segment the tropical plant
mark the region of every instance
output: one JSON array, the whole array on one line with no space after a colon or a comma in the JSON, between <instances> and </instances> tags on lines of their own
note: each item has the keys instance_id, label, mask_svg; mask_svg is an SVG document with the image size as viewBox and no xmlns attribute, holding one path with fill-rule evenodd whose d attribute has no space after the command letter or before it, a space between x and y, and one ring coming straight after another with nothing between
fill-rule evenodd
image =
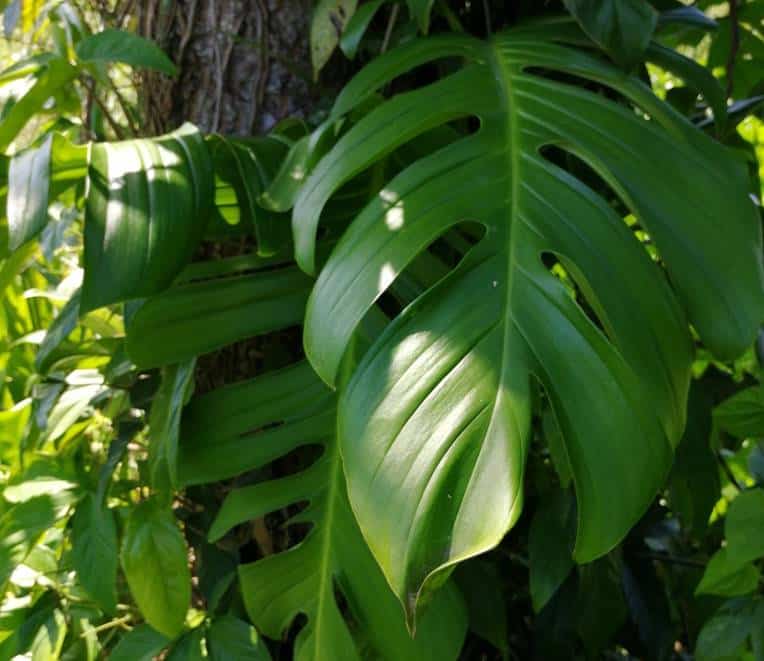
<instances>
[{"instance_id":1,"label":"tropical plant","mask_svg":"<svg viewBox=\"0 0 764 661\"><path fill-rule=\"evenodd\" d=\"M756 150L761 148L760 97L740 45L756 59L755 2L721 20L742 31L734 45L701 9L670 2L566 2L567 15L537 7L502 13L487 1L478 22L469 3L390 2L349 3L320 1L311 20L314 74L344 55L366 61L323 116L281 122L265 137L206 136L190 123L159 137L141 137L142 109L116 80L143 68L172 76L178 69L156 45L74 4L10 3L5 24L38 44L0 74L9 95L0 115L2 221L0 239L0 460L4 490L0 510L0 658L65 659L270 659L687 658L757 658L764 653L762 395L755 344L764 313L764 282Z\"/></svg>"}]
</instances>

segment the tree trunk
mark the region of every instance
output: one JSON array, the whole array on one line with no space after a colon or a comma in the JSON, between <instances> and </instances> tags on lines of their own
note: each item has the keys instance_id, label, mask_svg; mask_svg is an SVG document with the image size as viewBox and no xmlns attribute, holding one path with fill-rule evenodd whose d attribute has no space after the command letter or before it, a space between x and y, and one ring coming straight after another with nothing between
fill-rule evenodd
<instances>
[{"instance_id":1,"label":"tree trunk","mask_svg":"<svg viewBox=\"0 0 764 661\"><path fill-rule=\"evenodd\" d=\"M147 74L143 82L141 97L147 132L158 134L176 127L185 121L193 122L205 133L218 132L230 135L249 135L265 132L286 116L308 116L315 102L310 79L308 25L312 0L150 0L137 8L139 32L158 43L178 64L179 75L173 80L159 74Z\"/></svg>"}]
</instances>

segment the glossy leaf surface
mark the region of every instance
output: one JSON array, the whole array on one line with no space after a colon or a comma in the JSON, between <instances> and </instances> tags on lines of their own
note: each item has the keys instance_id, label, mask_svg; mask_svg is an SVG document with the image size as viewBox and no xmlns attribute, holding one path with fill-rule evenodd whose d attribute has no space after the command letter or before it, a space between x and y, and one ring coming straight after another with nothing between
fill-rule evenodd
<instances>
[{"instance_id":1,"label":"glossy leaf surface","mask_svg":"<svg viewBox=\"0 0 764 661\"><path fill-rule=\"evenodd\" d=\"M481 223L487 232L454 271L404 310L366 354L340 400L339 429L351 503L370 547L400 599L413 614L417 602L455 563L495 546L519 515L534 382L540 381L555 411L573 475L579 509L575 559L585 563L609 551L641 516L664 481L684 425L692 347L685 310L707 346L723 357L739 354L751 343L764 313L761 232L741 162L658 99L641 83L602 59L563 44L571 35L570 21L552 21L499 34L489 43L454 36L414 42L375 60L347 85L334 106L333 117L340 117L397 76L421 64L447 57L464 57L464 67L431 85L390 99L360 120L316 166L299 194L293 216L298 264L314 271L314 240L321 209L342 184L412 137L459 117L477 116L480 129L415 162L390 181L352 223L321 272L308 305L304 349L323 380L333 385L349 339L366 312L420 252L451 227L468 219ZM657 264L606 200L581 180L543 155L550 145L583 160L605 180L649 234L663 260ZM539 71L575 76L616 91L643 113ZM578 302L542 260L553 255L579 288ZM684 194L683 172L693 163L693 195Z\"/></svg>"}]
</instances>

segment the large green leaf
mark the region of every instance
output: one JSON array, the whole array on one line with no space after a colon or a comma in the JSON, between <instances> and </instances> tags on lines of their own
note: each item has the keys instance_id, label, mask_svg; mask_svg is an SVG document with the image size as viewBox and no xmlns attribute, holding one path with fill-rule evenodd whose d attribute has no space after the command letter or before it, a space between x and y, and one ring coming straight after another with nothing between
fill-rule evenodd
<instances>
[{"instance_id":1,"label":"large green leaf","mask_svg":"<svg viewBox=\"0 0 764 661\"><path fill-rule=\"evenodd\" d=\"M480 129L417 161L390 180L349 227L320 274L306 312L305 350L321 378L333 385L351 335L366 312L419 253L455 224L468 220L481 222L486 234L454 270L401 313L365 355L340 401L339 429L351 503L369 545L396 593L409 609L459 561L495 546L520 514L534 380L541 383L555 411L573 474L578 504L578 529L574 557L584 563L611 550L643 513L663 482L684 425L692 346L686 314L708 347L722 357L735 356L750 344L764 315L762 251L759 221L748 195L744 164L654 96L646 86L598 57L560 43L570 32L570 20L555 20L503 33L487 43L457 35L414 42L375 60L347 85L334 106L333 117L340 118L395 77L426 62L448 57L463 57L464 67L433 84L392 98L361 119L318 164L302 188L293 212L297 261L308 272L315 270L314 239L321 211L335 190L386 154L425 131L460 117L477 116ZM544 147L556 147L586 162L612 187L656 245L662 261L652 259L611 205L582 180L545 157ZM570 75L613 90L636 108L558 79ZM581 291L577 300L541 259L553 254Z\"/></svg>"},{"instance_id":2,"label":"large green leaf","mask_svg":"<svg viewBox=\"0 0 764 661\"><path fill-rule=\"evenodd\" d=\"M149 625L168 638L174 638L181 632L191 599L191 579L188 561L188 550L183 536L170 509L160 506L154 501L148 500L136 506L131 513L125 530L121 552L121 561L132 596Z\"/></svg>"},{"instance_id":3,"label":"large green leaf","mask_svg":"<svg viewBox=\"0 0 764 661\"><path fill-rule=\"evenodd\" d=\"M190 259L201 237L212 209L214 184L211 160L199 132L187 123L175 132L159 138L95 144L91 147L84 238L84 261L85 273L81 297L81 313L115 302L155 294L167 288Z\"/></svg>"},{"instance_id":4,"label":"large green leaf","mask_svg":"<svg viewBox=\"0 0 764 661\"><path fill-rule=\"evenodd\" d=\"M184 415L180 447L180 481L194 483L220 480L264 465L299 448L319 447L323 453L313 464L301 472L234 490L228 495L209 533L214 541L236 525L299 502L306 502L308 507L289 521L311 525L309 533L296 547L240 567L241 585L249 617L268 637L279 638L300 612L308 619L296 638L296 660L363 659L359 646L376 658L417 661L455 659L465 630L463 607L451 588L439 595L412 640L406 629L403 612L366 547L348 504L335 435L335 396L320 382L306 362L192 399ZM343 594L351 623L346 622L335 596L335 588Z\"/></svg>"}]
</instances>

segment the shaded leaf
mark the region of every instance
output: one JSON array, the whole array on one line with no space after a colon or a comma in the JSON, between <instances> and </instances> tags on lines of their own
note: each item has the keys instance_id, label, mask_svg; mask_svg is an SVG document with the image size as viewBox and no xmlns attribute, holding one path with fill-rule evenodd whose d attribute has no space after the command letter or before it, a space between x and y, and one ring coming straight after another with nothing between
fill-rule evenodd
<instances>
[{"instance_id":1,"label":"shaded leaf","mask_svg":"<svg viewBox=\"0 0 764 661\"><path fill-rule=\"evenodd\" d=\"M507 625L509 617L506 600L502 591L501 581L496 565L483 558L476 558L459 566L454 573L454 578L465 599L469 620L469 626L472 631L507 655L509 649Z\"/></svg>"},{"instance_id":2,"label":"shaded leaf","mask_svg":"<svg viewBox=\"0 0 764 661\"><path fill-rule=\"evenodd\" d=\"M539 612L546 604L566 579L573 567L573 549L575 538L575 502L567 491L555 491L544 498L532 519L529 536L528 547L530 570L530 595L534 611Z\"/></svg>"}]
</instances>

